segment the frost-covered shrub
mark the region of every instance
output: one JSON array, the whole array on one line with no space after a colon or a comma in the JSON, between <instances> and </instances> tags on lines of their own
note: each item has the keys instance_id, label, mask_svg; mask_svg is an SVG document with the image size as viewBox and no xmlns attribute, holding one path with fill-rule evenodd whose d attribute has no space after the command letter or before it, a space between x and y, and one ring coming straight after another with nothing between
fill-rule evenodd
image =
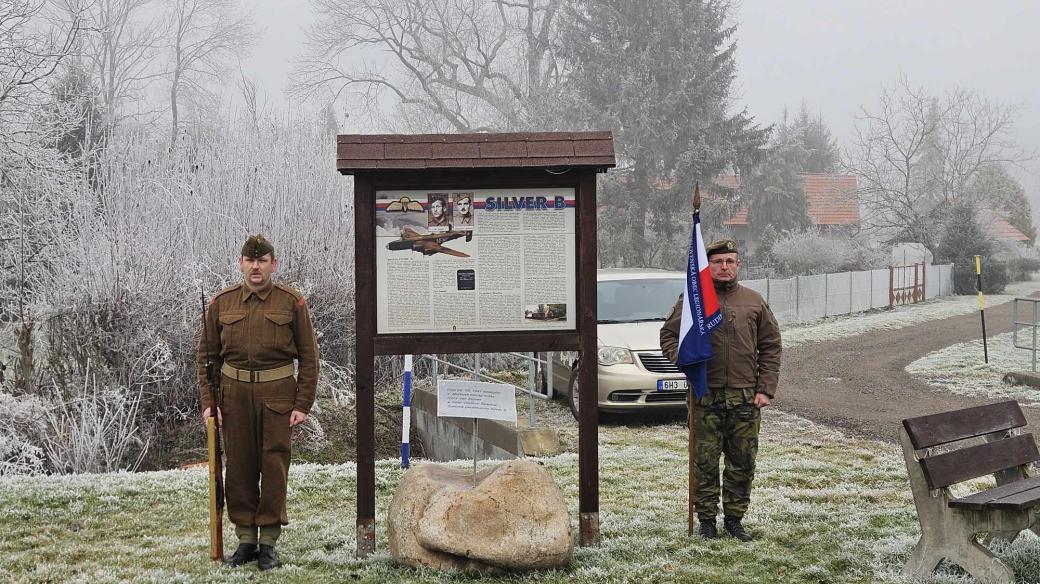
<instances>
[{"instance_id":1,"label":"frost-covered shrub","mask_svg":"<svg viewBox=\"0 0 1040 584\"><path fill-rule=\"evenodd\" d=\"M772 256L779 272L783 276L819 274L838 272L845 263L849 245L846 241L824 237L817 232L812 230L804 232L789 233L780 237L772 246Z\"/></svg>"},{"instance_id":2,"label":"frost-covered shrub","mask_svg":"<svg viewBox=\"0 0 1040 584\"><path fill-rule=\"evenodd\" d=\"M1007 267L1004 263L996 262L992 262L986 269L983 274L983 292L989 294L998 294L1004 292L1005 288L1011 281Z\"/></svg>"},{"instance_id":3,"label":"frost-covered shrub","mask_svg":"<svg viewBox=\"0 0 1040 584\"><path fill-rule=\"evenodd\" d=\"M335 140L318 122L268 119L259 124L227 119L188 131L177 149L145 130L120 130L108 139L106 151L96 154L96 185L73 173L67 179L68 204L62 207L65 231L49 239L53 247L44 283L29 282L35 327L36 360L30 392L55 403L43 443L49 472L73 472L135 467L157 468L175 465L203 445L196 436L199 405L195 358L203 299L242 279L234 260L246 234L261 232L273 241L280 264L278 280L301 289L308 298L326 369L319 398L347 404L353 397L353 226L351 184L325 162L334 158ZM92 419L110 420L117 409L137 408L137 428L99 430L86 422ZM19 281L0 283L20 292ZM309 432L303 438L320 440L320 432ZM137 460L149 444L158 446ZM102 454L83 454L94 448Z\"/></svg>"},{"instance_id":4,"label":"frost-covered shrub","mask_svg":"<svg viewBox=\"0 0 1040 584\"><path fill-rule=\"evenodd\" d=\"M1013 281L1026 281L1031 279L1034 272L1040 271L1040 260L1033 258L1014 258L1006 261L1009 277Z\"/></svg>"},{"instance_id":5,"label":"frost-covered shrub","mask_svg":"<svg viewBox=\"0 0 1040 584\"><path fill-rule=\"evenodd\" d=\"M889 258L887 250L871 248L864 242L854 238L845 238L839 235L828 236L821 234L816 228L800 232L786 232L778 236L771 246L769 260L775 265L778 277L784 277L876 269L886 267Z\"/></svg>"},{"instance_id":6,"label":"frost-covered shrub","mask_svg":"<svg viewBox=\"0 0 1040 584\"><path fill-rule=\"evenodd\" d=\"M3 422L0 426L0 476L9 475L37 474L45 470L45 455L38 441L43 431L43 417L44 407L40 400L34 396L17 396L0 389L0 418Z\"/></svg>"},{"instance_id":7,"label":"frost-covered shrub","mask_svg":"<svg viewBox=\"0 0 1040 584\"><path fill-rule=\"evenodd\" d=\"M974 258L962 257L954 261L953 274L954 293L959 294L977 294L977 278ZM984 265L982 277L983 283L983 292L987 294L995 294L1003 292L1010 280L1006 266L1000 262L989 262Z\"/></svg>"},{"instance_id":8,"label":"frost-covered shrub","mask_svg":"<svg viewBox=\"0 0 1040 584\"><path fill-rule=\"evenodd\" d=\"M51 397L53 403L45 415L44 447L50 468L59 473L98 473L137 469L147 452L150 440L146 429L142 427L140 414L144 391L140 387L136 392L115 386L99 385L96 378L92 376L69 394L55 387Z\"/></svg>"},{"instance_id":9,"label":"frost-covered shrub","mask_svg":"<svg viewBox=\"0 0 1040 584\"><path fill-rule=\"evenodd\" d=\"M861 271L887 268L890 261L890 251L888 248L876 247L872 247L856 240L850 240L844 264L841 271Z\"/></svg>"}]
</instances>

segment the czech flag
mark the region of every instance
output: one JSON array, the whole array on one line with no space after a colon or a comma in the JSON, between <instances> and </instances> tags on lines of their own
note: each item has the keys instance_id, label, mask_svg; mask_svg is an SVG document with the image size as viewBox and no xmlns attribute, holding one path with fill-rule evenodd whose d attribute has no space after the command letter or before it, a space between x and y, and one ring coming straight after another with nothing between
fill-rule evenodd
<instances>
[{"instance_id":1,"label":"czech flag","mask_svg":"<svg viewBox=\"0 0 1040 584\"><path fill-rule=\"evenodd\" d=\"M700 226L699 210L693 213L693 230L689 253L686 288L683 299L677 365L687 378L696 398L700 398L707 394L707 362L713 355L710 333L722 324L723 318L710 274L706 252Z\"/></svg>"}]
</instances>

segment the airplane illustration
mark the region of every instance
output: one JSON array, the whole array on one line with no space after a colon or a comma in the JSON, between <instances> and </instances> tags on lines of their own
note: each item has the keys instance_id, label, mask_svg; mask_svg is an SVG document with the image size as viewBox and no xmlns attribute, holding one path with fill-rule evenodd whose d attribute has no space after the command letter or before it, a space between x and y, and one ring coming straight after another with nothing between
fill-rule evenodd
<instances>
[{"instance_id":1,"label":"airplane illustration","mask_svg":"<svg viewBox=\"0 0 1040 584\"><path fill-rule=\"evenodd\" d=\"M450 248L444 247L440 244L464 237L467 242L472 241L472 231L456 232L450 231L443 233L437 233L425 235L419 233L410 227L403 227L401 234L401 239L387 244L387 248L391 250L411 250L427 255L442 253L458 257L471 257L467 254Z\"/></svg>"}]
</instances>

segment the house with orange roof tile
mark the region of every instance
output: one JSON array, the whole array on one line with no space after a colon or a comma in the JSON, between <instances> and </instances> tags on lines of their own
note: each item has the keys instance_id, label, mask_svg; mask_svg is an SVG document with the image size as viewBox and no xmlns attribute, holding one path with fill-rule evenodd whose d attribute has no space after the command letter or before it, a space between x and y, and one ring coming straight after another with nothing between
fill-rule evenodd
<instances>
[{"instance_id":1,"label":"house with orange roof tile","mask_svg":"<svg viewBox=\"0 0 1040 584\"><path fill-rule=\"evenodd\" d=\"M860 206L854 194L857 188L856 176L835 174L802 174L804 181L804 189L808 205L807 211L809 216L822 234L847 237L856 231L860 225ZM738 210L733 216L723 222L730 229L733 237L742 248L753 252L758 238L749 233L747 205ZM740 190L740 176L731 174L718 177L715 182L721 186L731 189Z\"/></svg>"},{"instance_id":2,"label":"house with orange roof tile","mask_svg":"<svg viewBox=\"0 0 1040 584\"><path fill-rule=\"evenodd\" d=\"M1035 251L1028 235L1008 222L1005 218L989 209L982 209L979 214L979 222L985 232L997 245L997 256L1006 259L1027 256L1031 257L1035 256Z\"/></svg>"}]
</instances>

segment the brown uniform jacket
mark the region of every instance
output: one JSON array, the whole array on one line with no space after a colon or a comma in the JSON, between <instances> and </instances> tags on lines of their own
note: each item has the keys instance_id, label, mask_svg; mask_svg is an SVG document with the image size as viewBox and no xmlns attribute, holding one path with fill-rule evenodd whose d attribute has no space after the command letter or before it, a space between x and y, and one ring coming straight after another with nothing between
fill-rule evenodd
<instances>
[{"instance_id":1,"label":"brown uniform jacket","mask_svg":"<svg viewBox=\"0 0 1040 584\"><path fill-rule=\"evenodd\" d=\"M297 389L293 409L308 414L315 400L318 372L318 348L306 301L298 291L274 282L268 289L255 293L242 283L224 289L214 297L207 311L204 333L201 337L197 356L200 396L203 409L211 406L205 367L207 354L212 355L219 367L225 362L236 368L250 370L272 369L298 361Z\"/></svg>"},{"instance_id":2,"label":"brown uniform jacket","mask_svg":"<svg viewBox=\"0 0 1040 584\"><path fill-rule=\"evenodd\" d=\"M712 388L754 388L757 393L763 393L771 398L775 396L781 360L781 337L779 327L768 305L758 293L735 283L731 286L715 287L724 319L722 326L714 331L711 336L714 356L708 363L708 385ZM664 356L674 363L677 359L679 334L683 299L681 295L660 332L660 344Z\"/></svg>"}]
</instances>

